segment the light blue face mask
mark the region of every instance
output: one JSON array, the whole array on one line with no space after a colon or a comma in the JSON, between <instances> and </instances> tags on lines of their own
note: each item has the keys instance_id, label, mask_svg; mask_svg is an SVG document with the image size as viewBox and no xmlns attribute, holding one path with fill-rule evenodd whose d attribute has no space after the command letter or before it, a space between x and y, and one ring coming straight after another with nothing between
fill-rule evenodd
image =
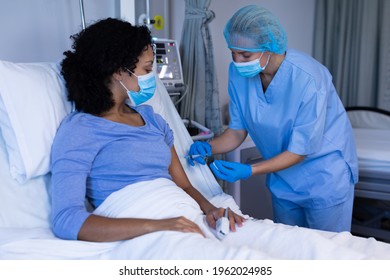
<instances>
[{"instance_id":1,"label":"light blue face mask","mask_svg":"<svg viewBox=\"0 0 390 280\"><path fill-rule=\"evenodd\" d=\"M263 52L260 57L254 60L247 62L243 62L239 63L233 62L237 70L242 77L250 78L255 76L259 74L263 71L264 71L268 64L270 59L270 53L269 55L266 63L263 67L260 65L260 61L264 53L265 52Z\"/></svg>"},{"instance_id":2,"label":"light blue face mask","mask_svg":"<svg viewBox=\"0 0 390 280\"><path fill-rule=\"evenodd\" d=\"M140 88L139 92L128 90L121 81L119 81L121 84L126 90L132 105L137 106L149 100L149 99L153 97L156 87L156 81L155 76L153 72L151 72L147 74L138 76L130 71L131 70L125 69L134 75L138 78L138 84Z\"/></svg>"}]
</instances>

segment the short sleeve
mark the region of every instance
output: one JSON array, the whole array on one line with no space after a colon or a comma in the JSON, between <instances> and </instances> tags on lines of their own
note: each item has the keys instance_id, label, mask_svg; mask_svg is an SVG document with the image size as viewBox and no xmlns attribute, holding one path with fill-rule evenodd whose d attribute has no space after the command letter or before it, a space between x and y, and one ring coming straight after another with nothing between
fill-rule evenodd
<instances>
[{"instance_id":1,"label":"short sleeve","mask_svg":"<svg viewBox=\"0 0 390 280\"><path fill-rule=\"evenodd\" d=\"M162 119L163 125L163 129L165 137L165 141L167 145L171 148L173 146L174 142L174 137L173 132L168 123L159 115L158 116Z\"/></svg>"},{"instance_id":2,"label":"short sleeve","mask_svg":"<svg viewBox=\"0 0 390 280\"><path fill-rule=\"evenodd\" d=\"M158 127L158 128L164 135L165 142L170 148L173 146L174 142L174 137L173 132L169 125L163 117L159 114L154 112L153 108L149 105L145 105L138 109L140 109L145 112L148 116L154 116L148 121L151 121L154 125Z\"/></svg>"},{"instance_id":3,"label":"short sleeve","mask_svg":"<svg viewBox=\"0 0 390 280\"><path fill-rule=\"evenodd\" d=\"M229 68L229 81L228 90L230 98L229 105L229 115L230 119L229 124L229 128L233 129L238 130L246 129L244 124L242 121L241 114L239 108L237 104L236 96L238 95L237 90L235 86L235 83L233 83L233 80L237 81L240 80L240 77L236 77L236 73L234 73L233 69L233 65L231 64Z\"/></svg>"},{"instance_id":4,"label":"short sleeve","mask_svg":"<svg viewBox=\"0 0 390 280\"><path fill-rule=\"evenodd\" d=\"M300 106L293 128L291 137L288 148L290 152L301 155L308 155L318 151L321 145L321 141L323 137L326 118L327 98L326 90L322 89L316 89L313 81L308 84L308 85Z\"/></svg>"}]
</instances>

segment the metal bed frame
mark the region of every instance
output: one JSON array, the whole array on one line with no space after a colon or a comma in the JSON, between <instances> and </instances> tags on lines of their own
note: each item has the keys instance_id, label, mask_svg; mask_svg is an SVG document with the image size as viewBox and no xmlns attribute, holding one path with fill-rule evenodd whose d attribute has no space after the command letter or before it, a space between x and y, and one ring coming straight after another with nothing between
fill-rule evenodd
<instances>
[{"instance_id":1,"label":"metal bed frame","mask_svg":"<svg viewBox=\"0 0 390 280\"><path fill-rule=\"evenodd\" d=\"M390 242L390 228L383 228L382 223L390 220L390 203L387 206L385 202L390 202L390 171L386 172L367 171L361 170L358 183L355 187L355 202L353 220L351 230L355 235L359 235L367 237L373 237L386 242ZM362 217L362 211L363 213L363 219L359 219L358 217Z\"/></svg>"},{"instance_id":2,"label":"metal bed frame","mask_svg":"<svg viewBox=\"0 0 390 280\"><path fill-rule=\"evenodd\" d=\"M388 221L390 224L390 170L367 170L359 168L359 181L355 187L355 200L353 220L351 230L353 234L369 237L373 237L382 240L386 242L390 242L390 229L382 226L383 221ZM347 107L346 109L351 121L353 127L359 127L381 129L390 129L390 112L382 109L367 107ZM361 113L366 114L370 119L367 123L358 115Z\"/></svg>"}]
</instances>

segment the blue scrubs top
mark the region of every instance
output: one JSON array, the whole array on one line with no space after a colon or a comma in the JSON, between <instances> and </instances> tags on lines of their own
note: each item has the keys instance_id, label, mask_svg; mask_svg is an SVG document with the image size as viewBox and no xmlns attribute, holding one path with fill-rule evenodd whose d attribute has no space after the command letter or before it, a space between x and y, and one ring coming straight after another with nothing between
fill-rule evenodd
<instances>
[{"instance_id":1,"label":"blue scrubs top","mask_svg":"<svg viewBox=\"0 0 390 280\"><path fill-rule=\"evenodd\" d=\"M280 66L272 81L264 93L259 75L252 78L245 78L239 75L232 62L229 68L230 123L229 128L239 130L246 129L265 160L271 158L287 150L293 153L306 156L305 160L287 169L267 175L267 184L275 198L292 202L306 208L323 208L333 206L346 201L349 189L358 181L358 167L355 142L351 125L344 107L339 98L332 82L332 78L328 70L313 58L301 52L289 49L284 60Z\"/></svg>"}]
</instances>

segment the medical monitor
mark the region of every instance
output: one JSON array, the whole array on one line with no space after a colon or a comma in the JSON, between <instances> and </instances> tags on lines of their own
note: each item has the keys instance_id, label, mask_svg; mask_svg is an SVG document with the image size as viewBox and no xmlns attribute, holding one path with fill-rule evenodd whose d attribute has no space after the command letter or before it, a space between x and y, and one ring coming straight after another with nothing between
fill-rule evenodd
<instances>
[{"instance_id":1,"label":"medical monitor","mask_svg":"<svg viewBox=\"0 0 390 280\"><path fill-rule=\"evenodd\" d=\"M171 39L164 39L156 38L153 40L156 46L156 52L157 72L161 80L165 86L167 90L170 95L180 95L184 90L184 85L183 78L182 69L179 50L178 45L176 41Z\"/></svg>"}]
</instances>

